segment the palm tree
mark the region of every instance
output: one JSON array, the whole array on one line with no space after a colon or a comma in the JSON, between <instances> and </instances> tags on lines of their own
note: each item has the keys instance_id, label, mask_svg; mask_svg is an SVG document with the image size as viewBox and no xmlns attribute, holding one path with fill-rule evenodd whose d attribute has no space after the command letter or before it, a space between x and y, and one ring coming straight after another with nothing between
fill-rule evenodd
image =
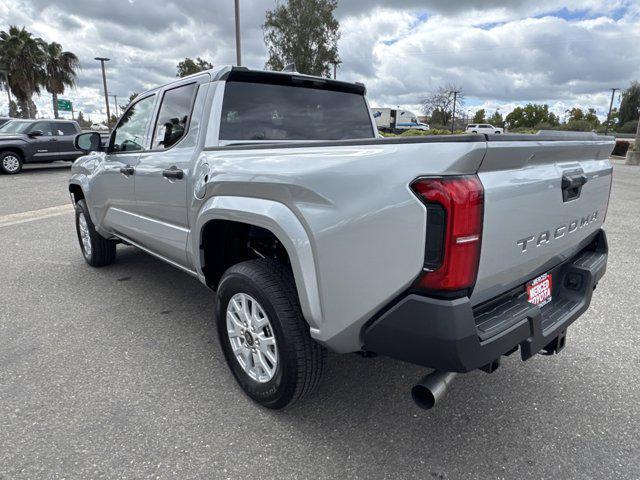
<instances>
[{"instance_id":1,"label":"palm tree","mask_svg":"<svg viewBox=\"0 0 640 480\"><path fill-rule=\"evenodd\" d=\"M44 53L40 44L41 40L32 36L24 27L10 26L9 31L0 31L0 62L4 64L8 72L9 86L16 99L21 111L29 117L35 117L35 111L32 99L34 93L39 93L45 74L43 67Z\"/></svg>"},{"instance_id":2,"label":"palm tree","mask_svg":"<svg viewBox=\"0 0 640 480\"><path fill-rule=\"evenodd\" d=\"M48 44L42 40L41 47L45 53L44 64L45 76L43 84L48 92L52 94L53 108L55 118L59 118L58 103L58 96L64 93L66 87L73 87L77 76L76 71L80 66L79 61L77 56L71 52L63 51L61 44L54 42Z\"/></svg>"}]
</instances>

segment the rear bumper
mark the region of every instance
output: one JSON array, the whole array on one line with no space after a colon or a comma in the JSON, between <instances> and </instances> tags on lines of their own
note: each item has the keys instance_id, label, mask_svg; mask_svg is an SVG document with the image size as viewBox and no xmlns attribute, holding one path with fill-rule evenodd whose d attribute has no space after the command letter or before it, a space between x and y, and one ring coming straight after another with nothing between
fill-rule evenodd
<instances>
[{"instance_id":1,"label":"rear bumper","mask_svg":"<svg viewBox=\"0 0 640 480\"><path fill-rule=\"evenodd\" d=\"M522 359L526 360L547 347L557 352L563 345L566 329L588 308L596 285L605 272L608 250L605 232L601 229L590 244L573 257L551 270L553 278L553 301L541 308L527 302L525 284L474 309L467 297L453 300L440 300L412 294L405 297L367 326L364 332L364 342L366 350L443 371L466 372L494 364L502 356L520 350Z\"/></svg>"}]
</instances>

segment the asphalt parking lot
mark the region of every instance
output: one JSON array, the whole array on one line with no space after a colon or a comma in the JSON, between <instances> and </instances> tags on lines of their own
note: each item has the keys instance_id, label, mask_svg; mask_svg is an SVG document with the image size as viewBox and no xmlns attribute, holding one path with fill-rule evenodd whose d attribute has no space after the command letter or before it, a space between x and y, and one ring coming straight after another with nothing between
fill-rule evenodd
<instances>
[{"instance_id":1,"label":"asphalt parking lot","mask_svg":"<svg viewBox=\"0 0 640 480\"><path fill-rule=\"evenodd\" d=\"M515 355L506 359L493 375L477 372L458 377L441 405L430 411L419 410L411 401L409 389L426 369L383 358L329 355L329 368L316 397L285 412L273 412L258 407L241 394L225 364L213 331L213 295L196 280L131 247L118 246L118 262L99 271L86 266L78 247L66 187L68 164L28 167L20 176L0 176L0 479L69 478L221 478L558 479L640 479L640 300L638 294L640 246L640 167L615 166L613 191L606 224L611 250L607 273L597 290L590 310L569 330L566 349L556 357L537 357L523 364Z\"/></svg>"}]
</instances>

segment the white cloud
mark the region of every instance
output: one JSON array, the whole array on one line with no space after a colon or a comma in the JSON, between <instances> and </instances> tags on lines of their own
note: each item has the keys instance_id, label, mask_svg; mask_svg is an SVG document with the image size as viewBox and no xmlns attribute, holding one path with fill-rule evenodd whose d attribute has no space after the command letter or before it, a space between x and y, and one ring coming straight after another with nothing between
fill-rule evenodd
<instances>
[{"instance_id":1,"label":"white cloud","mask_svg":"<svg viewBox=\"0 0 640 480\"><path fill-rule=\"evenodd\" d=\"M340 54L344 62L339 71L339 78L366 83L373 105L397 105L417 109L421 98L439 85L452 82L465 88L468 111L483 107L492 111L499 107L503 113L527 101L546 102L556 114L571 106L596 107L603 117L609 103L608 88L627 86L631 80L640 78L640 2L633 0L486 0L482 2L467 0L341 0L337 13L341 24ZM36 35L48 41L56 41L79 55L82 65L77 88L65 94L81 109L95 118L105 115L99 64L92 59L97 55L113 58L107 65L110 91L121 96L169 81L175 74L175 65L181 58L201 56L220 64L234 63L233 2L204 0L131 0L123 2L61 0L3 0L0 4L0 30L11 24L24 25ZM261 29L265 11L275 3L262 0L241 0L244 63L253 68L263 68L266 55ZM36 102L42 114L50 115L50 96L45 92ZM0 112L6 111L6 94L0 96Z\"/></svg>"}]
</instances>

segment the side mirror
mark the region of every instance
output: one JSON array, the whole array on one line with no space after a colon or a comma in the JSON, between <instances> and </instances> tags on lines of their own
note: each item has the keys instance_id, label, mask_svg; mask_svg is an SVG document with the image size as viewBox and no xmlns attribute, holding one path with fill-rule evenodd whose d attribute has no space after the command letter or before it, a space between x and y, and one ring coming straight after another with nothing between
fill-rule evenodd
<instances>
[{"instance_id":1,"label":"side mirror","mask_svg":"<svg viewBox=\"0 0 640 480\"><path fill-rule=\"evenodd\" d=\"M99 151L101 148L102 140L100 134L96 132L90 132L77 135L74 140L74 145L77 150L80 150L86 153L93 151Z\"/></svg>"},{"instance_id":2,"label":"side mirror","mask_svg":"<svg viewBox=\"0 0 640 480\"><path fill-rule=\"evenodd\" d=\"M43 136L43 131L41 130L33 130L28 133L28 136L32 138L36 137Z\"/></svg>"}]
</instances>

